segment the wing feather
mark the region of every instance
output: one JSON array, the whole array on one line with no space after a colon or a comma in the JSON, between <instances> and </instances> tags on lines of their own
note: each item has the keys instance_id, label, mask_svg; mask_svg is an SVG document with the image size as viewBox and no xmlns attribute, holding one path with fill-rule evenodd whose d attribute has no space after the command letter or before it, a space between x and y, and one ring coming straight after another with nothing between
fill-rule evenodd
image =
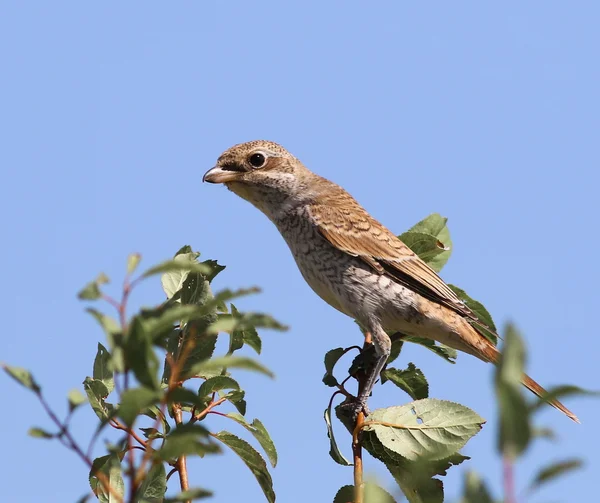
<instances>
[{"instance_id":1,"label":"wing feather","mask_svg":"<svg viewBox=\"0 0 600 503\"><path fill-rule=\"evenodd\" d=\"M353 199L345 192L342 197L327 197L327 204L313 204L308 208L312 219L321 235L337 248L344 252L361 259L380 274L385 274L427 298L443 305L475 321L477 317L472 313L443 280L417 255L395 235L372 217Z\"/></svg>"}]
</instances>

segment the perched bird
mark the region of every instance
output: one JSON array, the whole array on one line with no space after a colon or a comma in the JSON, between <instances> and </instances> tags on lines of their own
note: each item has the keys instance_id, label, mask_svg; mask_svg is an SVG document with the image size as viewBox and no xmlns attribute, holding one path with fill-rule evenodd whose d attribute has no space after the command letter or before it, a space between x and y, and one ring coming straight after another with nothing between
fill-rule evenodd
<instances>
[{"instance_id":1,"label":"perched bird","mask_svg":"<svg viewBox=\"0 0 600 503\"><path fill-rule=\"evenodd\" d=\"M499 351L481 333L482 323L435 272L395 235L371 216L355 199L339 186L311 172L296 158L279 145L269 141L253 141L231 147L219 157L215 167L206 172L202 181L226 185L228 189L254 205L273 222L287 243L303 277L313 290L331 306L360 322L370 332L376 355L376 362L362 391L357 398L356 411L366 410L366 401L390 353L391 341L385 330L431 339L472 355L486 362L498 363ZM547 392L529 376L523 375L522 384L540 397ZM578 423L577 417L556 399L548 402Z\"/></svg>"}]
</instances>

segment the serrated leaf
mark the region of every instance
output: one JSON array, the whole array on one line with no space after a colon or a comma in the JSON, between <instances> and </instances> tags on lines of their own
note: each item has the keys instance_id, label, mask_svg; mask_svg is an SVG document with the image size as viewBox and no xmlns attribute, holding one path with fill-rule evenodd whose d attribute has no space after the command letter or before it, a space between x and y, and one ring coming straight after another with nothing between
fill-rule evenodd
<instances>
[{"instance_id":1,"label":"serrated leaf","mask_svg":"<svg viewBox=\"0 0 600 503\"><path fill-rule=\"evenodd\" d=\"M473 299L462 289L454 285L449 284L450 289L453 290L460 300L476 315L479 320L491 330L487 330L477 325L477 331L481 333L485 337L495 346L497 345L498 339L496 334L497 330L493 320L490 314L483 304Z\"/></svg>"},{"instance_id":2,"label":"serrated leaf","mask_svg":"<svg viewBox=\"0 0 600 503\"><path fill-rule=\"evenodd\" d=\"M410 461L384 446L378 439L376 434L371 431L363 431L363 447L374 457L384 463L396 481L409 502L410 503L442 503L444 498L443 489L443 482L434 476L445 476L448 469L461 463L469 458L458 453L441 460L427 461L420 459L414 462Z\"/></svg>"},{"instance_id":3,"label":"serrated leaf","mask_svg":"<svg viewBox=\"0 0 600 503\"><path fill-rule=\"evenodd\" d=\"M421 460L437 460L445 458L455 453L466 444L471 437L478 433L485 422L480 416L470 409L457 403L434 399L422 399L403 406L397 406L373 411L366 422L366 429L375 432L380 442L387 448L412 461Z\"/></svg>"},{"instance_id":4,"label":"serrated leaf","mask_svg":"<svg viewBox=\"0 0 600 503\"><path fill-rule=\"evenodd\" d=\"M210 491L198 488L194 488L179 493L173 497L169 497L164 500L164 503L186 503L191 500L195 500L210 497L214 494Z\"/></svg>"},{"instance_id":5,"label":"serrated leaf","mask_svg":"<svg viewBox=\"0 0 600 503\"><path fill-rule=\"evenodd\" d=\"M525 358L525 349L521 337L513 325L509 324L505 331L504 346L495 373L495 384L499 413L499 423L498 450L503 456L513 460L525 450L529 443L531 436L530 413L521 386L521 380L524 372Z\"/></svg>"},{"instance_id":6,"label":"serrated leaf","mask_svg":"<svg viewBox=\"0 0 600 503\"><path fill-rule=\"evenodd\" d=\"M96 280L88 282L78 293L78 298L81 300L96 300L102 297L102 293L100 287L101 284L108 283L108 278L105 274L100 274Z\"/></svg>"},{"instance_id":7,"label":"serrated leaf","mask_svg":"<svg viewBox=\"0 0 600 503\"><path fill-rule=\"evenodd\" d=\"M93 308L87 308L86 311L93 316L95 320L99 323L106 336L109 347L111 351L111 361L112 369L117 372L123 372L125 367L122 349L122 334L121 327L115 319Z\"/></svg>"},{"instance_id":8,"label":"serrated leaf","mask_svg":"<svg viewBox=\"0 0 600 503\"><path fill-rule=\"evenodd\" d=\"M469 471L465 473L463 495L460 503L495 503L484 483L476 473L472 471Z\"/></svg>"},{"instance_id":9,"label":"serrated leaf","mask_svg":"<svg viewBox=\"0 0 600 503\"><path fill-rule=\"evenodd\" d=\"M275 494L273 490L273 486L271 477L269 473L265 462L261 455L246 441L226 431L222 431L212 435L216 438L229 447L240 457L255 476L268 502L275 503Z\"/></svg>"},{"instance_id":10,"label":"serrated leaf","mask_svg":"<svg viewBox=\"0 0 600 503\"><path fill-rule=\"evenodd\" d=\"M164 461L168 461L179 458L181 456L194 454L202 457L208 453L215 453L220 452L219 446L210 438L208 430L200 425L194 424L183 424L174 429L167 435L166 440L162 448L155 452L156 457Z\"/></svg>"},{"instance_id":11,"label":"serrated leaf","mask_svg":"<svg viewBox=\"0 0 600 503\"><path fill-rule=\"evenodd\" d=\"M398 358L401 352L404 342L403 338L392 338L392 345L390 350L390 354L386 362L386 366L390 364Z\"/></svg>"},{"instance_id":12,"label":"serrated leaf","mask_svg":"<svg viewBox=\"0 0 600 503\"><path fill-rule=\"evenodd\" d=\"M333 370L336 364L342 356L346 353L346 349L340 347L331 350L327 352L324 358L324 363L326 372L322 380L325 385L332 387L338 385L338 381L336 379L333 374Z\"/></svg>"},{"instance_id":13,"label":"serrated leaf","mask_svg":"<svg viewBox=\"0 0 600 503\"><path fill-rule=\"evenodd\" d=\"M398 237L433 269L438 273L449 259L452 249L452 244L447 226L447 218L443 217L437 213L433 213L416 224L406 232Z\"/></svg>"},{"instance_id":14,"label":"serrated leaf","mask_svg":"<svg viewBox=\"0 0 600 503\"><path fill-rule=\"evenodd\" d=\"M117 454L111 454L94 459L89 475L89 480L92 491L97 497L101 503L115 503L124 501L123 497L124 493L124 485L121 468L121 462ZM110 486L111 490L109 491L100 480L97 475L99 471L104 474Z\"/></svg>"},{"instance_id":15,"label":"serrated leaf","mask_svg":"<svg viewBox=\"0 0 600 503\"><path fill-rule=\"evenodd\" d=\"M339 464L343 466L352 466L352 464L343 454L339 448L335 439L331 417L331 406L324 410L324 419L326 424L327 430L327 435L329 439L330 447L329 454L334 461Z\"/></svg>"},{"instance_id":16,"label":"serrated leaf","mask_svg":"<svg viewBox=\"0 0 600 503\"><path fill-rule=\"evenodd\" d=\"M386 491L375 483L369 482L368 481L364 483L364 503L395 503L395 499ZM354 501L354 486L350 485L346 485L339 489L334 498L333 503L348 503Z\"/></svg>"},{"instance_id":17,"label":"serrated leaf","mask_svg":"<svg viewBox=\"0 0 600 503\"><path fill-rule=\"evenodd\" d=\"M71 412L81 405L87 401L86 397L79 390L74 388L68 392L68 396L69 412Z\"/></svg>"},{"instance_id":18,"label":"serrated leaf","mask_svg":"<svg viewBox=\"0 0 600 503\"><path fill-rule=\"evenodd\" d=\"M529 490L532 491L536 490L541 486L557 478L582 467L583 463L581 459L576 458L574 459L569 459L551 463L538 471L531 484Z\"/></svg>"},{"instance_id":19,"label":"serrated leaf","mask_svg":"<svg viewBox=\"0 0 600 503\"><path fill-rule=\"evenodd\" d=\"M407 369L403 370L392 368L387 368L381 373L382 383L388 380L407 393L414 400L426 398L428 397L429 388L428 383L422 371L415 367L414 363L409 363Z\"/></svg>"},{"instance_id":20,"label":"serrated leaf","mask_svg":"<svg viewBox=\"0 0 600 503\"><path fill-rule=\"evenodd\" d=\"M102 381L105 385L110 395L114 388L114 378L111 363L111 356L107 349L102 344L98 343L98 347L93 366L93 378Z\"/></svg>"},{"instance_id":21,"label":"serrated leaf","mask_svg":"<svg viewBox=\"0 0 600 503\"><path fill-rule=\"evenodd\" d=\"M161 397L159 392L143 387L125 390L121 395L121 401L118 413L119 416L127 426L131 427L134 423L138 415L144 410L159 401Z\"/></svg>"},{"instance_id":22,"label":"serrated leaf","mask_svg":"<svg viewBox=\"0 0 600 503\"><path fill-rule=\"evenodd\" d=\"M50 433L43 429L38 427L33 427L28 430L28 434L32 437L37 438L51 439L57 436L56 434Z\"/></svg>"},{"instance_id":23,"label":"serrated leaf","mask_svg":"<svg viewBox=\"0 0 600 503\"><path fill-rule=\"evenodd\" d=\"M10 366L5 364L1 364L6 373L10 376L16 381L23 386L37 394L41 393L41 388L34 378L30 371L26 369L20 367Z\"/></svg>"},{"instance_id":24,"label":"serrated leaf","mask_svg":"<svg viewBox=\"0 0 600 503\"><path fill-rule=\"evenodd\" d=\"M240 390L240 387L236 380L228 376L215 376L210 378L203 382L198 391L198 397L205 397L217 391L225 389Z\"/></svg>"},{"instance_id":25,"label":"serrated leaf","mask_svg":"<svg viewBox=\"0 0 600 503\"><path fill-rule=\"evenodd\" d=\"M150 389L159 390L158 374L159 362L153 346L153 339L157 334L160 329L156 328L160 324L160 320L146 320L141 314L133 317L130 323L127 337L123 346L123 353L127 368L133 372L137 380L143 385Z\"/></svg>"},{"instance_id":26,"label":"serrated leaf","mask_svg":"<svg viewBox=\"0 0 600 503\"><path fill-rule=\"evenodd\" d=\"M227 393L222 395L219 391L219 395L224 397L231 403L232 403L242 416L246 414L247 404L245 400L245 391L231 391Z\"/></svg>"},{"instance_id":27,"label":"serrated leaf","mask_svg":"<svg viewBox=\"0 0 600 503\"><path fill-rule=\"evenodd\" d=\"M187 375L190 376L201 375L211 371L218 370L225 368L238 368L258 372L270 377L274 377L273 373L255 360L246 357L230 356L216 358L196 364L188 371Z\"/></svg>"},{"instance_id":28,"label":"serrated leaf","mask_svg":"<svg viewBox=\"0 0 600 503\"><path fill-rule=\"evenodd\" d=\"M152 466L148 472L144 477L136 495L135 503L162 503L167 487L165 467L161 461Z\"/></svg>"},{"instance_id":29,"label":"serrated leaf","mask_svg":"<svg viewBox=\"0 0 600 503\"><path fill-rule=\"evenodd\" d=\"M243 343L251 347L258 354L260 354L262 349L262 342L260 337L257 332L255 327L249 327L245 329L238 332L241 334ZM231 305L231 313L235 315L239 315L239 312L233 304L229 304Z\"/></svg>"},{"instance_id":30,"label":"serrated leaf","mask_svg":"<svg viewBox=\"0 0 600 503\"><path fill-rule=\"evenodd\" d=\"M143 415L147 416L156 421L158 417L158 420L162 423L163 431L168 434L171 428L169 423L167 419L160 409L160 408L154 405L149 407L144 411L143 410Z\"/></svg>"},{"instance_id":31,"label":"serrated leaf","mask_svg":"<svg viewBox=\"0 0 600 503\"><path fill-rule=\"evenodd\" d=\"M431 351L435 354L441 357L448 362L454 364L457 357L457 351L454 349L429 339L418 337L410 336L406 336L404 340L412 343L420 345L426 348Z\"/></svg>"},{"instance_id":32,"label":"serrated leaf","mask_svg":"<svg viewBox=\"0 0 600 503\"><path fill-rule=\"evenodd\" d=\"M252 434L259 443L265 452L272 466L275 467L277 463L277 454L275 446L269 434L263 424L258 419L254 419L252 423L248 423L242 415L237 413L232 412L225 415L241 425Z\"/></svg>"},{"instance_id":33,"label":"serrated leaf","mask_svg":"<svg viewBox=\"0 0 600 503\"><path fill-rule=\"evenodd\" d=\"M265 328L282 331L287 330L288 327L280 323L271 316L261 313L243 313L236 316L232 314L221 314L216 321L209 326L207 330L209 334L217 334L221 332L228 332L241 331L249 329L261 328Z\"/></svg>"},{"instance_id":34,"label":"serrated leaf","mask_svg":"<svg viewBox=\"0 0 600 503\"><path fill-rule=\"evenodd\" d=\"M130 275L136 270L141 260L141 254L137 253L133 253L128 256L127 263L127 274Z\"/></svg>"},{"instance_id":35,"label":"serrated leaf","mask_svg":"<svg viewBox=\"0 0 600 503\"><path fill-rule=\"evenodd\" d=\"M141 278L146 278L158 274L173 275L166 280L168 291L172 291L177 285L181 286L187 275L183 273L197 273L205 275L211 273L210 267L206 265L191 261L184 255L179 255L173 259L161 263L149 269L142 274ZM161 279L161 283L165 286ZM164 292L168 295L167 291ZM173 293L177 291L176 289Z\"/></svg>"},{"instance_id":36,"label":"serrated leaf","mask_svg":"<svg viewBox=\"0 0 600 503\"><path fill-rule=\"evenodd\" d=\"M184 387L179 386L171 390L168 394L168 403L176 403L194 406L195 405L201 405L202 402L200 397L193 391Z\"/></svg>"},{"instance_id":37,"label":"serrated leaf","mask_svg":"<svg viewBox=\"0 0 600 503\"><path fill-rule=\"evenodd\" d=\"M108 390L102 381L93 379L87 376L83 383L84 389L88 398L90 405L100 420L108 419L108 410L105 403L105 399L108 395Z\"/></svg>"}]
</instances>

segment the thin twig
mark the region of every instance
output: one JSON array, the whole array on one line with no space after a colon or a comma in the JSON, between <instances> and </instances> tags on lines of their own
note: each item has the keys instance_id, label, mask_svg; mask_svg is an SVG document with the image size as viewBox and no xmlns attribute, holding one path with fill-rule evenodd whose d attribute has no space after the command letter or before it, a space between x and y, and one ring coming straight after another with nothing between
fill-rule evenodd
<instances>
[{"instance_id":1,"label":"thin twig","mask_svg":"<svg viewBox=\"0 0 600 503\"><path fill-rule=\"evenodd\" d=\"M68 441L68 444L63 444L78 455L90 469L93 467L93 462L83 451L72 436L69 430L65 428L63 424L56 415L44 398L42 394L38 391L37 395L44 409L50 418L60 430L61 435ZM98 470L94 474L98 479L104 490L108 492L114 496L117 502L123 503L123 498L110 484L108 477L103 473Z\"/></svg>"},{"instance_id":2,"label":"thin twig","mask_svg":"<svg viewBox=\"0 0 600 503\"><path fill-rule=\"evenodd\" d=\"M193 423L202 419L209 413L213 410L212 409L218 406L227 400L224 396L222 398L210 403L204 410L198 413L191 418L189 422Z\"/></svg>"},{"instance_id":3,"label":"thin twig","mask_svg":"<svg viewBox=\"0 0 600 503\"><path fill-rule=\"evenodd\" d=\"M142 446L145 448L147 446L147 442L140 437L133 429L126 426L121 423L116 419L113 418L110 424L113 428L127 432L130 435Z\"/></svg>"},{"instance_id":4,"label":"thin twig","mask_svg":"<svg viewBox=\"0 0 600 503\"><path fill-rule=\"evenodd\" d=\"M514 477L513 462L506 454L503 458L503 479L505 502L508 503L516 503L515 490Z\"/></svg>"},{"instance_id":5,"label":"thin twig","mask_svg":"<svg viewBox=\"0 0 600 503\"><path fill-rule=\"evenodd\" d=\"M180 487L181 491L185 491L189 490L188 472L187 471L186 458L183 454L177 459L176 466L178 473L180 483ZM183 422L183 418L182 411L179 405L175 404L173 408L175 422L179 427Z\"/></svg>"},{"instance_id":6,"label":"thin twig","mask_svg":"<svg viewBox=\"0 0 600 503\"><path fill-rule=\"evenodd\" d=\"M359 434L362 429L362 425L364 421L364 412L360 411L357 417L355 430L354 430L352 446L354 462L354 503L363 503L364 489L363 482L362 446L359 438Z\"/></svg>"}]
</instances>

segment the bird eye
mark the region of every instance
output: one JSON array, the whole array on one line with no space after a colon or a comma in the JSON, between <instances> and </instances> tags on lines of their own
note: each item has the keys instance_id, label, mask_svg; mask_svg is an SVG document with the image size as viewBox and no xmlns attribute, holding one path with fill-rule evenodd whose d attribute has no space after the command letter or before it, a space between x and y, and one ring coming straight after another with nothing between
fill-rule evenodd
<instances>
[{"instance_id":1,"label":"bird eye","mask_svg":"<svg viewBox=\"0 0 600 503\"><path fill-rule=\"evenodd\" d=\"M249 162L253 167L258 168L263 167L266 161L265 155L261 153L253 153L249 158Z\"/></svg>"}]
</instances>

